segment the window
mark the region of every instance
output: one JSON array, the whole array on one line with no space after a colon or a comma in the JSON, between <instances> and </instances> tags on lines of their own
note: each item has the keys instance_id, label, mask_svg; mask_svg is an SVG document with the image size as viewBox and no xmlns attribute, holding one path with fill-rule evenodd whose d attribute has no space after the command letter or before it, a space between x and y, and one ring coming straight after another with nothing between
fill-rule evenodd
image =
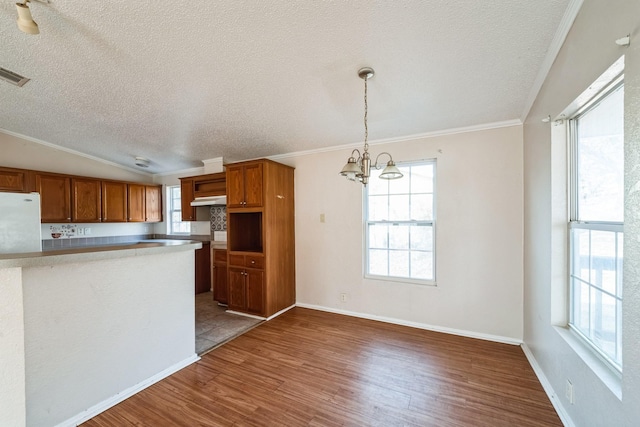
<instances>
[{"instance_id":1,"label":"window","mask_svg":"<svg viewBox=\"0 0 640 427\"><path fill-rule=\"evenodd\" d=\"M168 218L170 218L168 225L168 234L190 234L190 222L182 222L181 205L181 190L179 185L175 186L167 186L167 196L169 213Z\"/></svg>"},{"instance_id":2,"label":"window","mask_svg":"<svg viewBox=\"0 0 640 427\"><path fill-rule=\"evenodd\" d=\"M404 175L401 179L391 180L379 179L380 170L372 170L370 182L365 192L365 261L365 277L392 279L422 283L435 283L434 245L435 211L435 175L436 165L435 160L418 162L397 165Z\"/></svg>"},{"instance_id":3,"label":"window","mask_svg":"<svg viewBox=\"0 0 640 427\"><path fill-rule=\"evenodd\" d=\"M624 189L624 150L623 146L624 104L624 88L621 75L569 120L571 151L570 187L571 191L570 214L570 315L569 326L618 371L622 371L622 282Z\"/></svg>"}]
</instances>

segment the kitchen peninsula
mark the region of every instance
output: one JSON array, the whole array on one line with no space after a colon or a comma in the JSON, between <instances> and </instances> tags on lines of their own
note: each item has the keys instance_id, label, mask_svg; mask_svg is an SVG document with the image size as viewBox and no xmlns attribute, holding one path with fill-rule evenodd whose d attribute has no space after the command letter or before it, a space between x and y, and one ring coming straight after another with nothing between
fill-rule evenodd
<instances>
[{"instance_id":1,"label":"kitchen peninsula","mask_svg":"<svg viewBox=\"0 0 640 427\"><path fill-rule=\"evenodd\" d=\"M185 241L144 241L120 246L94 247L0 256L0 396L2 420L11 421L11 425L75 425L198 359L195 353L194 298L194 250L201 248L201 242Z\"/></svg>"}]
</instances>

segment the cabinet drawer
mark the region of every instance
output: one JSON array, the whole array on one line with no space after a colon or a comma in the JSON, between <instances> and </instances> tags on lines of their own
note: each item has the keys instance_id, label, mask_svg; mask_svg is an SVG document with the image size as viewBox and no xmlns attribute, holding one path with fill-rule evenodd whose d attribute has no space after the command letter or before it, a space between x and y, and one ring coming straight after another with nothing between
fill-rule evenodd
<instances>
[{"instance_id":1,"label":"cabinet drawer","mask_svg":"<svg viewBox=\"0 0 640 427\"><path fill-rule=\"evenodd\" d=\"M264 268L264 256L260 255L256 256L257 255L247 255L245 258L245 265L246 267L262 269Z\"/></svg>"},{"instance_id":2,"label":"cabinet drawer","mask_svg":"<svg viewBox=\"0 0 640 427\"><path fill-rule=\"evenodd\" d=\"M244 255L230 254L229 253L228 260L228 261L230 265L239 266L244 266L244 259L245 259Z\"/></svg>"},{"instance_id":3,"label":"cabinet drawer","mask_svg":"<svg viewBox=\"0 0 640 427\"><path fill-rule=\"evenodd\" d=\"M226 263L227 261L227 252L223 250L214 250L214 262Z\"/></svg>"}]
</instances>

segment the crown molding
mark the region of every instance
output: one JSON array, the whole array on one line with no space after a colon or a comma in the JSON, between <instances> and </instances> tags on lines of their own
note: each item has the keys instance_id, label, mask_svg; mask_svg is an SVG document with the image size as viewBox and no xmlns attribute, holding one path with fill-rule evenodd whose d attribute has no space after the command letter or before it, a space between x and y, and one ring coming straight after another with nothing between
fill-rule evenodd
<instances>
[{"instance_id":1,"label":"crown molding","mask_svg":"<svg viewBox=\"0 0 640 427\"><path fill-rule=\"evenodd\" d=\"M518 119L475 125L466 127L454 128L404 136L391 138L368 141L370 146L388 144L449 135L487 130L522 125L522 121ZM334 146L275 155L265 157L271 160L277 160L307 155L358 148L362 147L363 142L357 142L344 145Z\"/></svg>"},{"instance_id":2,"label":"crown molding","mask_svg":"<svg viewBox=\"0 0 640 427\"><path fill-rule=\"evenodd\" d=\"M109 161L71 149L56 145L39 139L14 132L1 128L0 129L0 133L2 133L22 139L57 150L98 162L142 175L152 177L153 174L145 171L141 171L137 169L127 167L120 164Z\"/></svg>"}]
</instances>

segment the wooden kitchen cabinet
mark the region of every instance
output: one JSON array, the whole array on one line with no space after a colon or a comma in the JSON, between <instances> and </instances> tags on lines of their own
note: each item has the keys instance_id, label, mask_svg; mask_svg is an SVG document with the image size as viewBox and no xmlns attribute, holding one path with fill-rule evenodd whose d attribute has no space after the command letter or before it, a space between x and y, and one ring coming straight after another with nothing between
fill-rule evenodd
<instances>
[{"instance_id":1,"label":"wooden kitchen cabinet","mask_svg":"<svg viewBox=\"0 0 640 427\"><path fill-rule=\"evenodd\" d=\"M146 202L145 185L135 184L127 184L127 208L128 212L127 219L128 222L144 222L146 218Z\"/></svg>"},{"instance_id":2,"label":"wooden kitchen cabinet","mask_svg":"<svg viewBox=\"0 0 640 427\"><path fill-rule=\"evenodd\" d=\"M41 223L67 223L71 222L71 176L55 174L36 173L35 177L36 185L36 191L40 193L41 207Z\"/></svg>"},{"instance_id":3,"label":"wooden kitchen cabinet","mask_svg":"<svg viewBox=\"0 0 640 427\"><path fill-rule=\"evenodd\" d=\"M145 222L162 222L162 186L150 186L146 185L145 188L145 207L146 215Z\"/></svg>"},{"instance_id":4,"label":"wooden kitchen cabinet","mask_svg":"<svg viewBox=\"0 0 640 427\"><path fill-rule=\"evenodd\" d=\"M257 162L251 162L240 165L227 165L227 207L232 208L246 208L261 207L263 204L263 163L259 161Z\"/></svg>"},{"instance_id":5,"label":"wooden kitchen cabinet","mask_svg":"<svg viewBox=\"0 0 640 427\"><path fill-rule=\"evenodd\" d=\"M211 291L211 275L210 252L210 242L202 242L202 248L195 251L195 294L207 292Z\"/></svg>"},{"instance_id":6,"label":"wooden kitchen cabinet","mask_svg":"<svg viewBox=\"0 0 640 427\"><path fill-rule=\"evenodd\" d=\"M19 169L0 167L0 191L15 192L28 192L33 191L32 184L32 177L33 173L29 170Z\"/></svg>"},{"instance_id":7,"label":"wooden kitchen cabinet","mask_svg":"<svg viewBox=\"0 0 640 427\"><path fill-rule=\"evenodd\" d=\"M122 182L110 181L102 181L102 204L103 222L126 222L128 210L127 203L127 184Z\"/></svg>"},{"instance_id":8,"label":"wooden kitchen cabinet","mask_svg":"<svg viewBox=\"0 0 640 427\"><path fill-rule=\"evenodd\" d=\"M228 267L229 309L269 317L294 305L295 297L294 168L266 159L260 159L231 165L227 165L227 201Z\"/></svg>"},{"instance_id":9,"label":"wooden kitchen cabinet","mask_svg":"<svg viewBox=\"0 0 640 427\"><path fill-rule=\"evenodd\" d=\"M261 316L265 316L265 292L264 271L260 270L242 267L229 266L229 296L228 305L229 309L244 312Z\"/></svg>"},{"instance_id":10,"label":"wooden kitchen cabinet","mask_svg":"<svg viewBox=\"0 0 640 427\"><path fill-rule=\"evenodd\" d=\"M212 250L212 277L213 299L223 305L228 305L228 289L227 266L227 250Z\"/></svg>"},{"instance_id":11,"label":"wooden kitchen cabinet","mask_svg":"<svg viewBox=\"0 0 640 427\"><path fill-rule=\"evenodd\" d=\"M182 221L195 221L196 215L196 208L191 206L190 204L194 197L194 186L192 178L180 178L181 192L181 209Z\"/></svg>"},{"instance_id":12,"label":"wooden kitchen cabinet","mask_svg":"<svg viewBox=\"0 0 640 427\"><path fill-rule=\"evenodd\" d=\"M102 218L101 195L101 181L96 179L77 177L71 177L72 197L72 221L84 223L88 223L101 222Z\"/></svg>"}]
</instances>

